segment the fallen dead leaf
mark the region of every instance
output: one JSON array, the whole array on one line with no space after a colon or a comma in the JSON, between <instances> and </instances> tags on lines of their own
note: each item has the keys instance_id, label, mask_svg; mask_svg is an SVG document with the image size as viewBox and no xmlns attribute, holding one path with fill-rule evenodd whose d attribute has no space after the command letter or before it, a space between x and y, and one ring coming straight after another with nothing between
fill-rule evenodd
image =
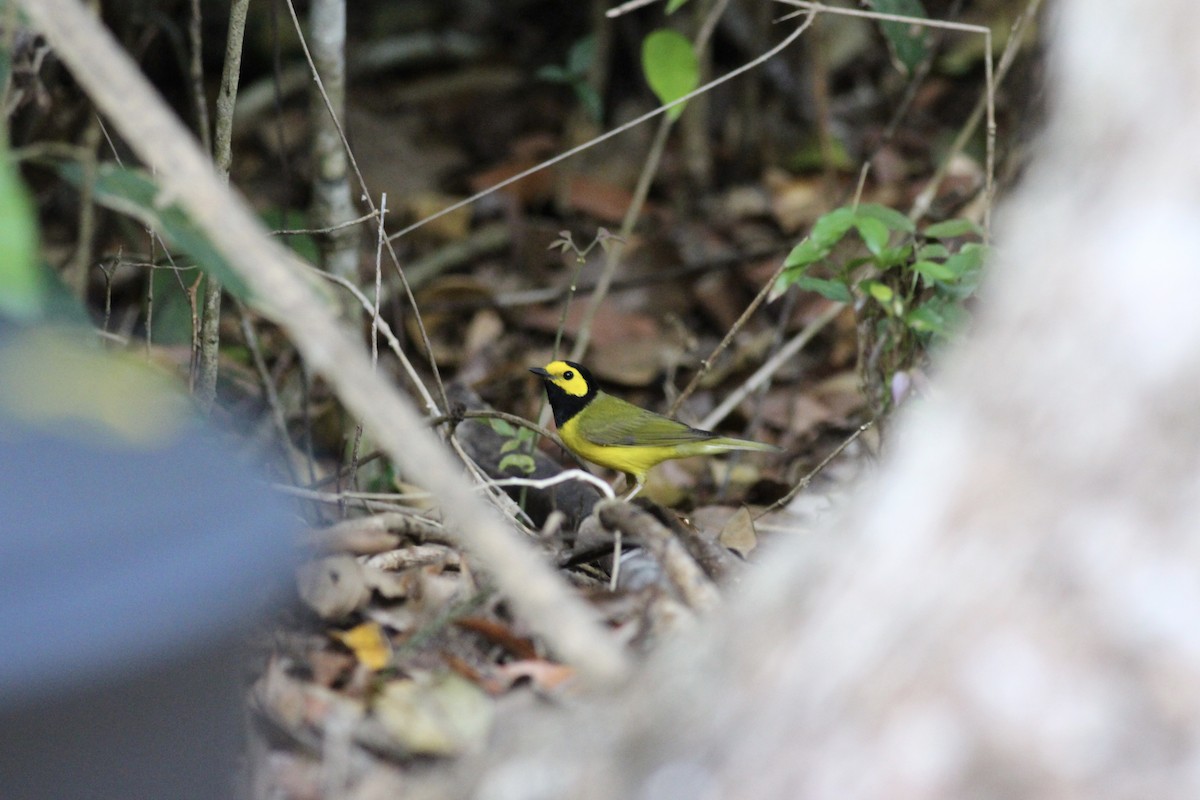
<instances>
[{"instance_id":1,"label":"fallen dead leaf","mask_svg":"<svg viewBox=\"0 0 1200 800\"><path fill-rule=\"evenodd\" d=\"M738 508L722 529L718 540L721 545L736 552L743 557L748 556L757 546L757 537L752 516L746 507Z\"/></svg>"},{"instance_id":2,"label":"fallen dead leaf","mask_svg":"<svg viewBox=\"0 0 1200 800\"><path fill-rule=\"evenodd\" d=\"M548 691L557 689L575 677L576 673L574 669L566 665L542 659L527 659L498 665L493 672L504 682L505 688L510 688L520 680L529 680L535 688Z\"/></svg>"},{"instance_id":3,"label":"fallen dead leaf","mask_svg":"<svg viewBox=\"0 0 1200 800\"><path fill-rule=\"evenodd\" d=\"M456 625L461 628L478 634L494 644L503 648L515 657L526 659L533 658L537 655L536 648L529 638L517 635L507 626L495 621L480 617L466 617L456 621Z\"/></svg>"},{"instance_id":4,"label":"fallen dead leaf","mask_svg":"<svg viewBox=\"0 0 1200 800\"><path fill-rule=\"evenodd\" d=\"M566 204L570 209L595 218L602 223L617 224L621 222L632 201L632 194L625 188L602 179L582 174L576 174L571 177L567 190Z\"/></svg>"},{"instance_id":5,"label":"fallen dead leaf","mask_svg":"<svg viewBox=\"0 0 1200 800\"><path fill-rule=\"evenodd\" d=\"M826 196L824 178L819 175L795 176L780 169L770 169L765 176L765 183L771 195L771 209L776 222L785 233L794 234L810 226L822 214L829 210L829 202Z\"/></svg>"}]
</instances>

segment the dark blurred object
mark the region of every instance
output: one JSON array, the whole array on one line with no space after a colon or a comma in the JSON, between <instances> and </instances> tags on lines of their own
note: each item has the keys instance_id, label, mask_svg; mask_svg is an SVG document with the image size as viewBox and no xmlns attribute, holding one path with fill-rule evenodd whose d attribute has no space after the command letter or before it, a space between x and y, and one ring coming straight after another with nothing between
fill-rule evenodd
<instances>
[{"instance_id":1,"label":"dark blurred object","mask_svg":"<svg viewBox=\"0 0 1200 800\"><path fill-rule=\"evenodd\" d=\"M244 670L244 635L290 572L293 548L285 509L263 484L186 411L186 403L146 366L81 345L89 332L10 331L0 338L0 718L0 796L7 800L85 798L228 798L234 795L234 775L243 740L239 674Z\"/></svg>"}]
</instances>

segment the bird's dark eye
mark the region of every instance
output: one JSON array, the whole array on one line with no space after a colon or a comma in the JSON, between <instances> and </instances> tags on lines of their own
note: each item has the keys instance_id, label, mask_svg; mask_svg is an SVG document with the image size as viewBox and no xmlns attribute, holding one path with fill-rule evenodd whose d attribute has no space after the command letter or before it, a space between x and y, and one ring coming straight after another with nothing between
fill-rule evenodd
<instances>
[{"instance_id":1,"label":"bird's dark eye","mask_svg":"<svg viewBox=\"0 0 1200 800\"><path fill-rule=\"evenodd\" d=\"M567 380L573 379L574 375L573 371L569 370L563 373L563 378Z\"/></svg>"}]
</instances>

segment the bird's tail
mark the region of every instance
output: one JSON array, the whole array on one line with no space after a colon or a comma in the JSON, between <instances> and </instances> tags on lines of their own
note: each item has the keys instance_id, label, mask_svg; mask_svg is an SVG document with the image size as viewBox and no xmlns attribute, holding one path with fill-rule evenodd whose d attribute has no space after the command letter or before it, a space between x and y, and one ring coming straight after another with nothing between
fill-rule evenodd
<instances>
[{"instance_id":1,"label":"bird's tail","mask_svg":"<svg viewBox=\"0 0 1200 800\"><path fill-rule=\"evenodd\" d=\"M768 452L775 453L782 452L782 449L774 445L749 440L730 437L719 437L704 442L703 444L708 452L721 452L737 450L748 451Z\"/></svg>"}]
</instances>

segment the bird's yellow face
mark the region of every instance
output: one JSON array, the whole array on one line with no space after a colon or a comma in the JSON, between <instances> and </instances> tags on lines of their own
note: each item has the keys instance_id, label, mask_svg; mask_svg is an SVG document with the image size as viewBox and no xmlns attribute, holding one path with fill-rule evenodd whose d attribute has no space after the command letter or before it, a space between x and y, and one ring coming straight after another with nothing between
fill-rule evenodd
<instances>
[{"instance_id":1,"label":"bird's yellow face","mask_svg":"<svg viewBox=\"0 0 1200 800\"><path fill-rule=\"evenodd\" d=\"M592 387L583 369L579 366L566 361L555 361L544 367L544 374L540 373L547 382L556 386L569 396L582 398L587 396Z\"/></svg>"},{"instance_id":2,"label":"bird's yellow face","mask_svg":"<svg viewBox=\"0 0 1200 800\"><path fill-rule=\"evenodd\" d=\"M567 361L554 361L542 368L532 368L530 371L542 378L553 411L556 424L561 428L566 422L579 413L598 395L598 390L589 372L579 364Z\"/></svg>"}]
</instances>

